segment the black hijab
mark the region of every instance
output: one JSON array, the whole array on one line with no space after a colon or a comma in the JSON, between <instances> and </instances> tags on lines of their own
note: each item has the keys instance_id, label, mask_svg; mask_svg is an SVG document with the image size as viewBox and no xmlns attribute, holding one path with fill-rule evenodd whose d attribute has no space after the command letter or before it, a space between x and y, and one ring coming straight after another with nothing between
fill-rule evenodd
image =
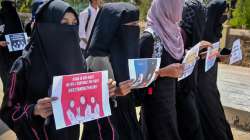
<instances>
[{"instance_id":1,"label":"black hijab","mask_svg":"<svg viewBox=\"0 0 250 140\"><path fill-rule=\"evenodd\" d=\"M88 55L93 56L109 56L112 67L114 72L115 80L119 82L129 79L128 64L128 59L133 58L137 58L139 55L139 48L138 43L140 31L139 26L128 26L123 24L140 20L139 19L139 10L133 5L128 3L124 3L120 2L121 3L113 3L105 4L101 10L99 14L91 37L89 46Z\"/></svg>"},{"instance_id":2,"label":"black hijab","mask_svg":"<svg viewBox=\"0 0 250 140\"><path fill-rule=\"evenodd\" d=\"M214 43L220 40L222 33L221 33L223 28L222 25L227 19L227 16L222 14L226 11L227 5L226 0L210 0L207 6L207 17L206 28L204 33L204 37L203 39L210 42Z\"/></svg>"},{"instance_id":3,"label":"black hijab","mask_svg":"<svg viewBox=\"0 0 250 140\"><path fill-rule=\"evenodd\" d=\"M2 7L0 11L0 25L4 25L4 29L0 36L0 41L5 41L5 35L10 34L23 32L23 29L22 24L19 18L18 14L14 5L16 3L9 1L2 1L1 3ZM1 76L6 75L6 77L13 63L18 57L22 55L22 51L10 52L9 53L8 47L1 47L0 50L0 68ZM4 77L2 77L5 82Z\"/></svg>"},{"instance_id":4,"label":"black hijab","mask_svg":"<svg viewBox=\"0 0 250 140\"><path fill-rule=\"evenodd\" d=\"M23 32L23 27L20 19L16 10L16 7L13 5L16 3L9 1L2 1L1 4L2 8L0 12L0 13L2 20L2 21L5 26L4 34L6 35L7 34L18 33Z\"/></svg>"},{"instance_id":5,"label":"black hijab","mask_svg":"<svg viewBox=\"0 0 250 140\"><path fill-rule=\"evenodd\" d=\"M31 65L29 69L28 90L30 92L35 92L39 96L34 99L41 98L47 96L48 90L52 83L53 76L61 75L65 75L86 72L85 67L85 62L81 53L79 45L78 30L78 25L64 25L60 23L63 17L66 12L73 12L77 16L73 9L66 3L60 0L54 0L47 3L38 11L37 16L36 23L34 28L34 32L32 38L34 41L34 45L30 48L32 51L30 54L30 59Z\"/></svg>"},{"instance_id":6,"label":"black hijab","mask_svg":"<svg viewBox=\"0 0 250 140\"><path fill-rule=\"evenodd\" d=\"M202 40L204 32L206 19L206 10L205 5L198 0L185 0L185 4L183 10L182 19L180 23L180 25L187 35L188 38L186 44L187 49L189 49L195 45Z\"/></svg>"}]
</instances>

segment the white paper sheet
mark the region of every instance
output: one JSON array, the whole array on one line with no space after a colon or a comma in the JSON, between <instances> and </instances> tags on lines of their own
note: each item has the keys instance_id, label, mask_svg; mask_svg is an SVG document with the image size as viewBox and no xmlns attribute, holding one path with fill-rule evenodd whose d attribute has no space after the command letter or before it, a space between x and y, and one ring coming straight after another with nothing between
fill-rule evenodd
<instances>
[{"instance_id":1,"label":"white paper sheet","mask_svg":"<svg viewBox=\"0 0 250 140\"><path fill-rule=\"evenodd\" d=\"M156 76L155 71L159 70L160 65L161 61L161 59L159 58L145 58L143 59L129 59L129 67L130 79L133 79L134 81L133 88L143 88L149 86L156 78Z\"/></svg>"},{"instance_id":2,"label":"white paper sheet","mask_svg":"<svg viewBox=\"0 0 250 140\"><path fill-rule=\"evenodd\" d=\"M24 49L28 43L28 38L26 33L14 33L16 34L11 34L5 35L5 37L6 41L10 44L8 44L8 48L9 52L19 51Z\"/></svg>"},{"instance_id":3,"label":"white paper sheet","mask_svg":"<svg viewBox=\"0 0 250 140\"><path fill-rule=\"evenodd\" d=\"M199 43L196 45L187 52L182 63L183 65L184 63L184 69L182 77L178 79L179 81L184 79L191 75L193 71L196 64L199 52L200 43Z\"/></svg>"},{"instance_id":4,"label":"white paper sheet","mask_svg":"<svg viewBox=\"0 0 250 140\"><path fill-rule=\"evenodd\" d=\"M243 59L241 47L240 39L236 39L238 40L234 41L231 54L230 60L229 64L233 64L237 62L242 60Z\"/></svg>"},{"instance_id":5,"label":"white paper sheet","mask_svg":"<svg viewBox=\"0 0 250 140\"><path fill-rule=\"evenodd\" d=\"M211 48L210 46L207 51L206 61L205 64L205 72L209 71L214 65L216 61L218 54L219 54L220 42L217 42L213 44Z\"/></svg>"}]
</instances>

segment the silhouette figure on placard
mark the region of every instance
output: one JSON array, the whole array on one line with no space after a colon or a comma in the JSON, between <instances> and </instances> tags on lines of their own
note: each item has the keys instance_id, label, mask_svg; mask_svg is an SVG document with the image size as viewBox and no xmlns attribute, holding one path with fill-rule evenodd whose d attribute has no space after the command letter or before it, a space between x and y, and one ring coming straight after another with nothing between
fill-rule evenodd
<instances>
[{"instance_id":1,"label":"silhouette figure on placard","mask_svg":"<svg viewBox=\"0 0 250 140\"><path fill-rule=\"evenodd\" d=\"M93 115L91 111L91 106L88 104L86 104L85 113L85 120L88 121L93 120Z\"/></svg>"},{"instance_id":2,"label":"silhouette figure on placard","mask_svg":"<svg viewBox=\"0 0 250 140\"><path fill-rule=\"evenodd\" d=\"M85 118L85 111L86 103L85 105L86 101L86 100L84 96L81 96L80 99L80 104L78 108L77 107L77 112L76 119L80 122L82 122Z\"/></svg>"},{"instance_id":3,"label":"silhouette figure on placard","mask_svg":"<svg viewBox=\"0 0 250 140\"><path fill-rule=\"evenodd\" d=\"M99 118L100 116L100 106L96 101L95 97L91 97L91 102L93 106L94 104L94 108L93 117L95 118Z\"/></svg>"},{"instance_id":4,"label":"silhouette figure on placard","mask_svg":"<svg viewBox=\"0 0 250 140\"><path fill-rule=\"evenodd\" d=\"M79 123L78 122L78 121L74 113L73 112L75 105L75 104L74 100L70 100L69 109L67 111L67 115L69 119L70 120L72 125L75 124Z\"/></svg>"}]
</instances>

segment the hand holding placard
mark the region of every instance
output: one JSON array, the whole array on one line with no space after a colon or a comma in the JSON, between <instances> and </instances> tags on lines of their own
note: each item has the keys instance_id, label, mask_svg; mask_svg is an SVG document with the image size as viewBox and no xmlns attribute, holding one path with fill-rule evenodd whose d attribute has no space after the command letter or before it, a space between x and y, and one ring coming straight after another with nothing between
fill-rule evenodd
<instances>
[{"instance_id":1,"label":"hand holding placard","mask_svg":"<svg viewBox=\"0 0 250 140\"><path fill-rule=\"evenodd\" d=\"M99 71L101 72L84 73L72 75L56 76L53 79L52 93L52 97L58 98L58 100L52 102L53 112L56 125L56 129L59 129L71 126L105 117L110 116L111 112L109 102L108 72L106 71Z\"/></svg>"},{"instance_id":2,"label":"hand holding placard","mask_svg":"<svg viewBox=\"0 0 250 140\"><path fill-rule=\"evenodd\" d=\"M183 74L181 78L178 79L179 81L184 79L191 75L193 71L196 64L200 48L200 43L199 43L196 45L188 51L187 52L182 63L184 66Z\"/></svg>"},{"instance_id":3,"label":"hand holding placard","mask_svg":"<svg viewBox=\"0 0 250 140\"><path fill-rule=\"evenodd\" d=\"M205 72L206 72L211 69L214 65L218 55L219 55L220 42L217 42L213 44L211 48L210 46L207 50L206 60L205 67Z\"/></svg>"}]
</instances>

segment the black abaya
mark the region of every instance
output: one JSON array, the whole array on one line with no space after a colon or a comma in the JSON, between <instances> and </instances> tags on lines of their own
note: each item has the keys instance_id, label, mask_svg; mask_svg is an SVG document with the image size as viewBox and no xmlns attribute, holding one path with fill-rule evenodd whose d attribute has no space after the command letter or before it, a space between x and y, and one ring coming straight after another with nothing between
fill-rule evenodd
<instances>
[{"instance_id":1,"label":"black abaya","mask_svg":"<svg viewBox=\"0 0 250 140\"><path fill-rule=\"evenodd\" d=\"M200 120L200 116L197 107L195 93L196 95L197 90L196 88L198 84L198 66L196 65L194 69L192 74L178 83L177 100L177 111L179 131L182 139L185 140L204 140L202 128ZM195 45L202 40L204 30L205 18L205 6L197 0L186 0L185 2L181 24L181 28L184 30L185 46L186 49L189 49Z\"/></svg>"},{"instance_id":2,"label":"black abaya","mask_svg":"<svg viewBox=\"0 0 250 140\"><path fill-rule=\"evenodd\" d=\"M3 1L2 3L1 1L2 8L0 11L0 25L5 25L3 33L0 36L0 41L5 41L5 35L10 34L23 32L23 27L15 7L11 5L13 4L13 2L7 1ZM6 93L7 84L9 72L13 63L18 57L22 55L22 51L13 52L9 52L8 49L8 47L0 47L0 74L3 85L4 93Z\"/></svg>"},{"instance_id":3,"label":"black abaya","mask_svg":"<svg viewBox=\"0 0 250 140\"><path fill-rule=\"evenodd\" d=\"M34 33L31 39L32 44L26 48L24 55L17 60L13 65L11 72L11 77L7 94L5 94L0 114L1 119L16 133L19 140L74 140L78 140L80 131L78 125L67 128L56 130L53 116L47 118L47 121L41 117L33 114L35 104L39 99L50 96L49 94L53 76L62 75L81 73L86 72L85 63L79 47L78 29L78 25L62 25L60 22L66 12L70 11L76 15L72 8L67 4L60 0L55 0L49 2L42 7L38 13L38 15L34 29Z\"/></svg>"},{"instance_id":4,"label":"black abaya","mask_svg":"<svg viewBox=\"0 0 250 140\"><path fill-rule=\"evenodd\" d=\"M89 44L88 56L93 57L108 57L112 68L115 80L117 83L122 82L129 79L128 63L128 59L133 58L138 58L139 52L138 42L139 36L139 26L128 26L124 24L128 23L140 20L139 19L139 12L137 8L133 5L126 3L111 3L109 4L105 4L99 12L98 17L94 26ZM94 121L83 124L85 126L82 138L84 140L142 140L142 135L138 123L136 115L134 99L133 94L130 94L124 97L116 97L110 100L111 104L111 108L112 116Z\"/></svg>"},{"instance_id":5,"label":"black abaya","mask_svg":"<svg viewBox=\"0 0 250 140\"><path fill-rule=\"evenodd\" d=\"M214 66L207 72L205 72L205 60L199 60L199 67L198 80L199 82L198 87L198 91L196 95L197 99L197 104L199 108L199 112L201 117L201 121L205 138L205 140L233 140L233 137L229 123L227 122L223 107L220 100L220 94L217 85L217 76L218 62L216 62ZM204 34L204 40L214 43L219 41L221 37L222 25L225 19L222 15L226 8L226 0L211 0L208 5L207 21L206 26L206 30Z\"/></svg>"},{"instance_id":6,"label":"black abaya","mask_svg":"<svg viewBox=\"0 0 250 140\"><path fill-rule=\"evenodd\" d=\"M176 102L176 87L177 79L169 78L159 78L148 88L143 90L147 90L152 88L152 94L147 94L144 96L141 115L141 120L143 133L146 140L179 140L181 139L179 135L177 123ZM150 32L144 32L141 38L140 43L140 58L148 58L152 57L154 45L154 39ZM163 49L161 60L161 68L166 66L170 64L178 62L178 61L171 57L172 56Z\"/></svg>"}]
</instances>

